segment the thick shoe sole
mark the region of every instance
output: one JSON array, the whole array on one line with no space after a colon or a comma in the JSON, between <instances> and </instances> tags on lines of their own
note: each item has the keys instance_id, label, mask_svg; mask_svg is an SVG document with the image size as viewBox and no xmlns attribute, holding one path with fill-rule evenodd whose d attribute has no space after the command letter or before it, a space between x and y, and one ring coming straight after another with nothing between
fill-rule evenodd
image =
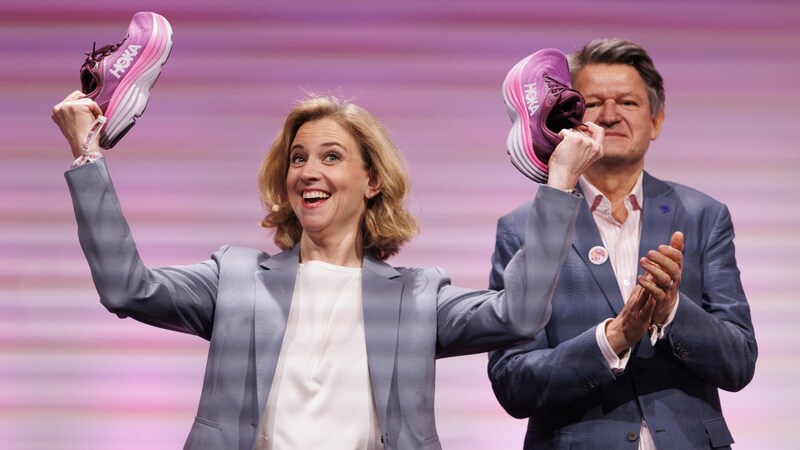
<instances>
[{"instance_id":1,"label":"thick shoe sole","mask_svg":"<svg viewBox=\"0 0 800 450\"><path fill-rule=\"evenodd\" d=\"M521 80L522 69L529 62L531 55L515 65L508 74L503 84L503 97L509 116L513 123L506 142L506 148L512 163L521 173L538 183L546 183L550 169L536 157L532 144L530 121Z\"/></svg>"},{"instance_id":2,"label":"thick shoe sole","mask_svg":"<svg viewBox=\"0 0 800 450\"><path fill-rule=\"evenodd\" d=\"M161 72L161 68L166 62L171 52L172 46L172 29L168 21L158 14L148 12L136 14L147 14L149 18L137 18L135 15L134 20L152 20L151 32L142 54L129 70L127 75L114 92L105 113L109 120L101 133L100 140L100 147L110 149L120 140L135 123L136 119L141 116L146 108L149 98L150 90L157 80Z\"/></svg>"}]
</instances>

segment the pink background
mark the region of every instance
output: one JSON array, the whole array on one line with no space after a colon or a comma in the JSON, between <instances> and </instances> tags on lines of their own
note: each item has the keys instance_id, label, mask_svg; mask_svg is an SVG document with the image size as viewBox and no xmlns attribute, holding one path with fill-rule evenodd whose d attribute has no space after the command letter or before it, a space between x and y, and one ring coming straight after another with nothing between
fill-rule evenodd
<instances>
[{"instance_id":1,"label":"pink background","mask_svg":"<svg viewBox=\"0 0 800 450\"><path fill-rule=\"evenodd\" d=\"M723 394L723 408L739 449L792 448L800 441L800 360L796 285L800 271L800 146L798 136L800 93L800 2L794 1L468 1L323 1L129 2L5 0L0 7L0 361L0 449L173 449L181 446L190 427L199 396L207 346L204 340L117 319L100 306L76 237L75 223L62 173L72 160L61 135L49 119L50 108L78 86L78 69L94 40L99 46L120 40L134 12L149 9L167 16L174 28L174 48L143 118L106 158L143 257L150 266L200 261L224 243L275 250L269 237L257 225L261 215L256 189L256 168L291 105L308 90L348 97L380 116L409 160L414 190L411 206L422 221L422 234L393 261L394 265L443 266L458 285L482 289L487 283L496 219L532 196L535 186L512 167L503 147L510 124L499 92L504 75L519 59L545 46L571 51L594 37L615 36L633 40L649 50L666 81L667 119L661 136L651 147L646 166L653 175L691 185L728 204L734 216L739 264L752 309L760 350L755 380L739 394ZM520 448L525 424L509 417L496 404L485 376L485 354L439 361L436 420L445 449L509 449Z\"/></svg>"}]
</instances>

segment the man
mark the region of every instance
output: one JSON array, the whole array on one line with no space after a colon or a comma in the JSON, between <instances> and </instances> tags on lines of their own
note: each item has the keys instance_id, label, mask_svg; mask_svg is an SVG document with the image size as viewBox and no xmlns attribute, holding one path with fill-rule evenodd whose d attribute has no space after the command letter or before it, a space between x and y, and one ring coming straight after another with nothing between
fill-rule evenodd
<instances>
[{"instance_id":1,"label":"man","mask_svg":"<svg viewBox=\"0 0 800 450\"><path fill-rule=\"evenodd\" d=\"M510 415L529 418L524 448L637 448L642 449L727 448L734 442L721 411L718 388L736 392L748 384L754 374L757 348L749 310L735 260L732 223L727 207L706 195L685 186L656 179L644 171L644 158L650 143L658 137L665 116L663 81L645 50L630 42L614 39L594 40L568 58L573 87L586 98L584 119L605 128L603 157L592 165L579 180L579 190L586 200L580 208L572 249L563 265L553 299L551 320L536 339L490 355L489 374L497 398ZM502 271L522 243L528 203L498 220L497 238L490 281L491 289L503 289ZM649 295L640 286L655 283L663 289L664 296ZM662 277L642 276L643 269L653 274L652 264L660 266Z\"/></svg>"}]
</instances>

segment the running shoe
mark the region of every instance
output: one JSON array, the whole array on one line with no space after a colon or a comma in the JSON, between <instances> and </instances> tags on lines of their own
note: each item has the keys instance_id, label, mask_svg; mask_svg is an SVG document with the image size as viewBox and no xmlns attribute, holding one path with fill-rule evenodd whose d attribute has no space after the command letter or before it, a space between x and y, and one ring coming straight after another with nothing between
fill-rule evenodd
<instances>
[{"instance_id":1,"label":"running shoe","mask_svg":"<svg viewBox=\"0 0 800 450\"><path fill-rule=\"evenodd\" d=\"M87 54L87 58L80 71L82 91L99 105L108 122L101 128L99 146L105 149L111 149L127 132L135 123L136 119L141 116L147 106L150 90L160 75L162 65L166 62L172 47L172 30L168 21L161 15L150 12L139 12L134 15L125 38L117 44L108 45Z\"/></svg>"},{"instance_id":2,"label":"running shoe","mask_svg":"<svg viewBox=\"0 0 800 450\"><path fill-rule=\"evenodd\" d=\"M546 183L549 173L548 164L550 156L562 139L558 134L562 129L573 128L581 123L586 104L581 94L571 88L569 69L565 55L558 49L543 49L519 61L509 72L503 83L503 97L513 124L506 142L506 148L512 163L520 172L537 182Z\"/></svg>"}]
</instances>

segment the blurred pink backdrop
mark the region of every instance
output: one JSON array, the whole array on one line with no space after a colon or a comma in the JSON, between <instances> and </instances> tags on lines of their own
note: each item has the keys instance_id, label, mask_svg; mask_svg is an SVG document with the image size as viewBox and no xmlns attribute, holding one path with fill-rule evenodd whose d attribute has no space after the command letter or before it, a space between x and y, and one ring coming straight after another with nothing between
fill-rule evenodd
<instances>
[{"instance_id":1,"label":"blurred pink backdrop","mask_svg":"<svg viewBox=\"0 0 800 450\"><path fill-rule=\"evenodd\" d=\"M256 168L293 102L309 91L346 96L380 116L409 161L414 191L411 206L422 222L422 234L391 262L396 265L442 266L461 287L486 287L496 219L533 195L535 186L512 167L503 147L510 124L499 91L504 75L518 60L543 47L572 51L594 37L627 37L648 49L666 81L668 118L660 138L651 146L646 165L651 174L697 187L729 205L734 218L739 264L752 310L760 351L755 380L740 393L722 395L724 412L740 449L795 448L800 438L796 421L800 414L799 302L792 280L800 274L800 141L797 137L800 97L800 1L689 1L387 1L199 2L187 1L5 1L0 6L0 337L0 449L180 449L192 423L200 390L207 346L203 340L115 318L99 304L79 244L63 173L72 158L49 114L50 108L78 86L78 68L95 40L99 46L120 40L134 12L151 9L169 18L174 30L174 47L143 118L106 158L143 258L151 266L196 262L226 243L276 251L269 236L257 226L261 212L256 189ZM525 423L508 417L497 404L486 379L485 354L438 362L437 423L445 449L520 449Z\"/></svg>"}]
</instances>

